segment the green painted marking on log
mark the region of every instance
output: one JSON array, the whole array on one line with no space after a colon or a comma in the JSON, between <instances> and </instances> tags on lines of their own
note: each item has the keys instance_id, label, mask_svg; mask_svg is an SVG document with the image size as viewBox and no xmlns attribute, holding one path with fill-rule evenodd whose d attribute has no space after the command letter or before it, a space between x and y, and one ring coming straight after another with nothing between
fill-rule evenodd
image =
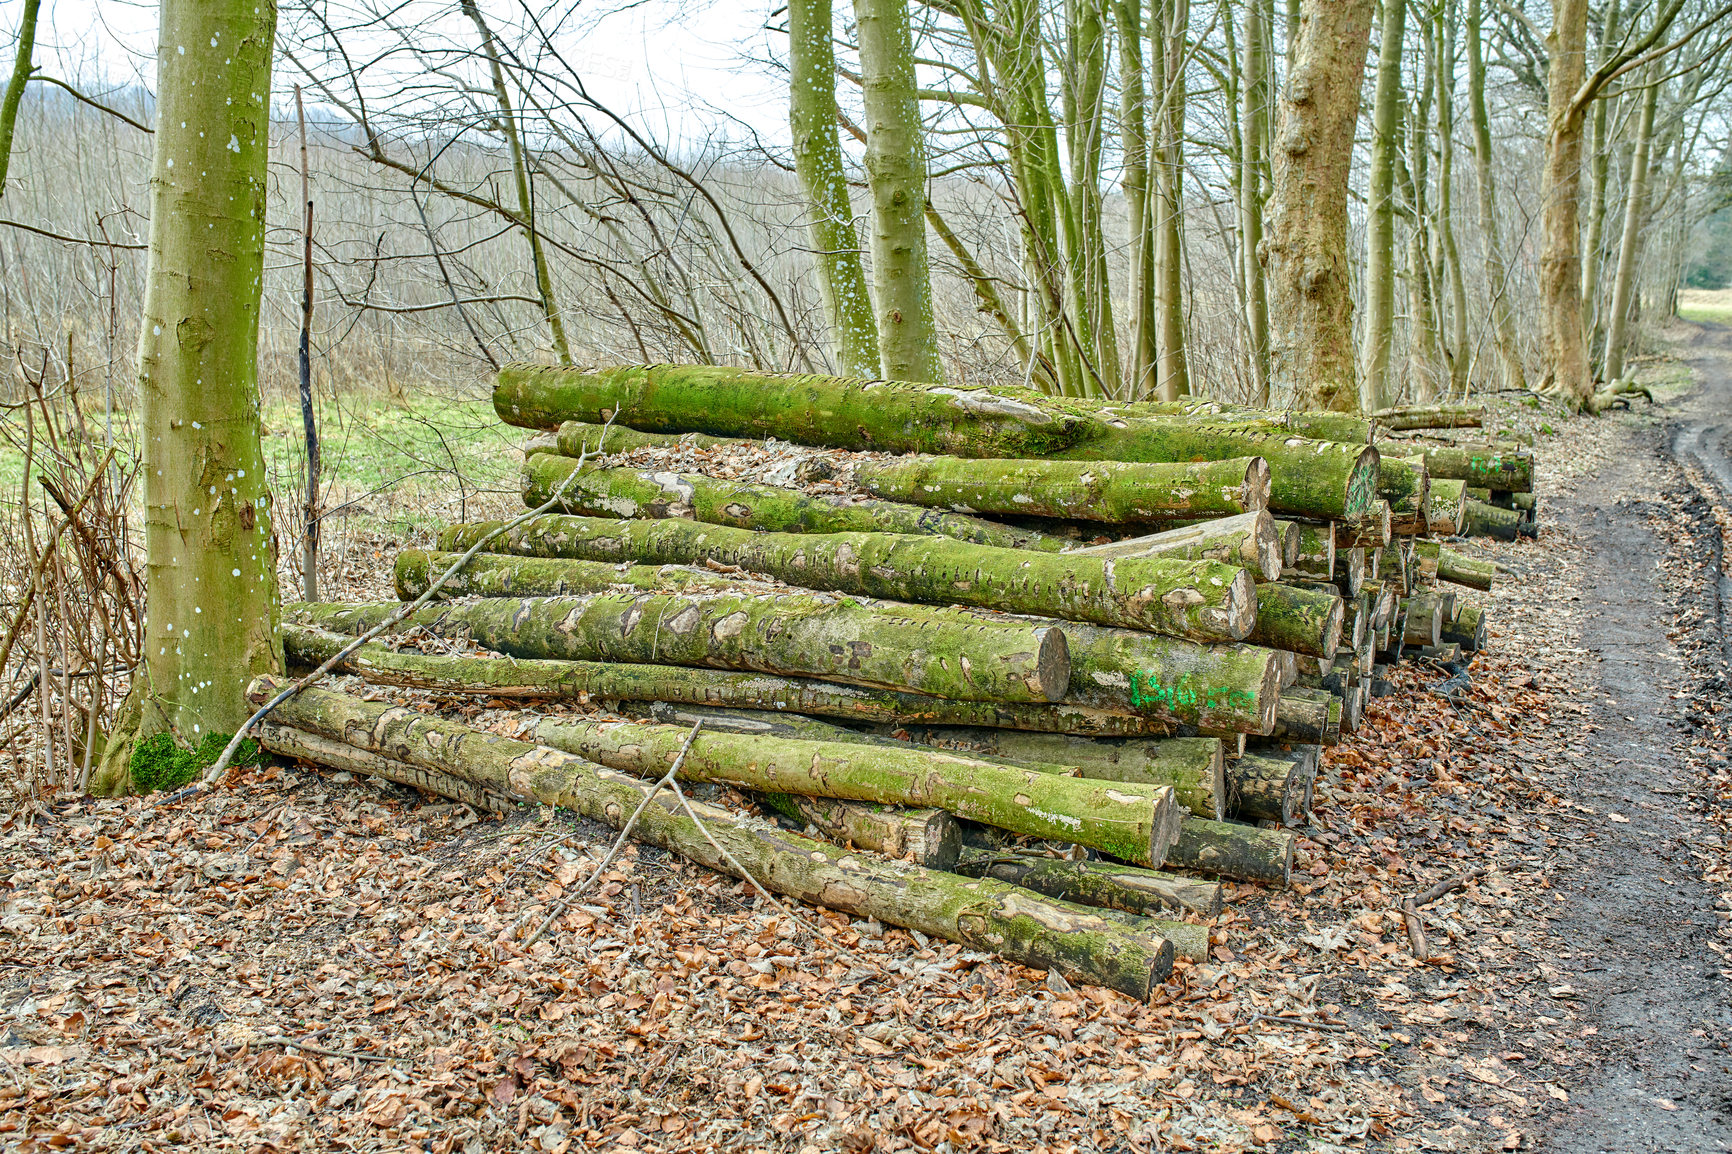
<instances>
[{"instance_id":1,"label":"green painted marking on log","mask_svg":"<svg viewBox=\"0 0 1732 1154\"><path fill-rule=\"evenodd\" d=\"M1255 696L1246 690L1229 686L1194 686L1190 675L1182 675L1170 684L1162 685L1156 672L1144 670L1133 670L1130 675L1132 704L1139 709L1152 705L1174 710L1193 708L1201 704L1203 709L1248 708L1255 706Z\"/></svg>"}]
</instances>

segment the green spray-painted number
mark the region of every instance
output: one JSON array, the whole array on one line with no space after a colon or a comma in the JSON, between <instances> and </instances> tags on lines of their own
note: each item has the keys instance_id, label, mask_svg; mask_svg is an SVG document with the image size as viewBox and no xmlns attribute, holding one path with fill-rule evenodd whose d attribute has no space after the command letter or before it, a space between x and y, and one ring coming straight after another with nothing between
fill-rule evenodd
<instances>
[{"instance_id":1,"label":"green spray-painted number","mask_svg":"<svg viewBox=\"0 0 1732 1154\"><path fill-rule=\"evenodd\" d=\"M1195 686L1189 676L1182 676L1169 684L1162 684L1157 674L1151 671L1137 670L1130 675L1132 704L1139 709L1155 706L1171 710L1195 708L1200 704L1203 709L1249 708L1255 704L1254 695L1243 689L1227 686Z\"/></svg>"}]
</instances>

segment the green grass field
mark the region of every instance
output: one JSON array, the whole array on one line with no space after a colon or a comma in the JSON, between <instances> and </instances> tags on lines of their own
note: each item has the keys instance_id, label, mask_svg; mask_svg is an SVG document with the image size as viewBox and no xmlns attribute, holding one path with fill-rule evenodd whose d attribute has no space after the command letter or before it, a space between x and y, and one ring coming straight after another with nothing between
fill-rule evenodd
<instances>
[{"instance_id":1,"label":"green grass field","mask_svg":"<svg viewBox=\"0 0 1732 1154\"><path fill-rule=\"evenodd\" d=\"M1708 290L1686 289L1680 291L1678 313L1681 318L1688 321L1712 323L1732 324L1732 290Z\"/></svg>"}]
</instances>

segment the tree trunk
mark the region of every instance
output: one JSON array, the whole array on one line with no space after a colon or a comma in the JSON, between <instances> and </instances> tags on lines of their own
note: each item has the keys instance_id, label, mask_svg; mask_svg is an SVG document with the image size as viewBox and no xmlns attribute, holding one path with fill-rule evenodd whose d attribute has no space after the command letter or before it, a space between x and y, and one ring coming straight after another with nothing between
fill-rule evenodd
<instances>
[{"instance_id":1,"label":"tree trunk","mask_svg":"<svg viewBox=\"0 0 1732 1154\"><path fill-rule=\"evenodd\" d=\"M1262 249L1269 146L1270 80L1270 14L1267 0L1248 0L1245 6L1242 57L1240 125L1241 147L1238 192L1240 244L1239 258L1245 290L1245 309L1253 403L1266 406L1269 402L1269 330L1267 288L1260 253Z\"/></svg>"},{"instance_id":2,"label":"tree trunk","mask_svg":"<svg viewBox=\"0 0 1732 1154\"><path fill-rule=\"evenodd\" d=\"M1184 212L1183 189L1186 88L1184 68L1188 53L1189 0L1160 0L1150 33L1155 51L1162 57L1160 97L1155 118L1155 149L1153 165L1155 224L1157 355L1158 396L1169 402L1191 393L1186 352L1185 317L1183 294L1183 234Z\"/></svg>"},{"instance_id":3,"label":"tree trunk","mask_svg":"<svg viewBox=\"0 0 1732 1154\"><path fill-rule=\"evenodd\" d=\"M1219 914L1221 906L1220 884L1177 875L1104 861L1072 861L1014 853L969 850L957 868L964 876L990 877L1052 897L1090 906L1149 916L1165 911L1192 912L1211 918Z\"/></svg>"},{"instance_id":4,"label":"tree trunk","mask_svg":"<svg viewBox=\"0 0 1732 1154\"><path fill-rule=\"evenodd\" d=\"M906 0L854 0L867 135L865 167L873 203L872 226L873 301L876 313L881 376L894 380L938 382L943 380L933 308L924 217L927 175L924 136L918 103L914 56Z\"/></svg>"},{"instance_id":5,"label":"tree trunk","mask_svg":"<svg viewBox=\"0 0 1732 1154\"><path fill-rule=\"evenodd\" d=\"M682 566L617 565L598 562L513 557L479 552L438 589L437 599L563 596L639 589L652 592L761 592L761 587L747 586L741 577ZM412 601L424 594L462 555L403 548L394 561L394 584L400 600Z\"/></svg>"},{"instance_id":6,"label":"tree trunk","mask_svg":"<svg viewBox=\"0 0 1732 1154\"><path fill-rule=\"evenodd\" d=\"M1382 26L1373 109L1373 130L1368 192L1366 247L1364 347L1362 379L1362 406L1367 413L1386 407L1391 399L1387 379L1394 331L1395 271L1395 176L1404 97L1401 82L1402 51L1407 0L1384 0Z\"/></svg>"},{"instance_id":7,"label":"tree trunk","mask_svg":"<svg viewBox=\"0 0 1732 1154\"><path fill-rule=\"evenodd\" d=\"M1543 337L1547 355L1549 388L1578 410L1591 400L1594 390L1582 318L1579 210L1584 112L1575 100L1586 79L1587 0L1552 0L1553 24L1546 38L1548 52L1546 145L1541 190L1543 248L1539 262Z\"/></svg>"},{"instance_id":8,"label":"tree trunk","mask_svg":"<svg viewBox=\"0 0 1732 1154\"><path fill-rule=\"evenodd\" d=\"M758 794L758 800L779 813L817 829L821 835L839 845L873 851L897 859L907 858L930 869L955 871L961 850L961 830L956 818L943 810L928 808L913 809L782 793Z\"/></svg>"},{"instance_id":9,"label":"tree trunk","mask_svg":"<svg viewBox=\"0 0 1732 1154\"><path fill-rule=\"evenodd\" d=\"M1285 886L1289 883L1294 835L1286 831L1261 829L1253 826L1188 817L1181 820L1179 837L1168 854L1167 863L1170 867L1211 874L1227 879Z\"/></svg>"},{"instance_id":10,"label":"tree trunk","mask_svg":"<svg viewBox=\"0 0 1732 1154\"><path fill-rule=\"evenodd\" d=\"M1439 154L1437 223L1450 300L1449 396L1467 396L1472 359L1469 349L1468 307L1463 268L1457 244L1454 219L1455 127L1454 101L1457 72L1456 32L1460 18L1458 9L1447 3L1438 3L1434 13L1433 36L1441 51L1441 59L1435 62L1431 73L1436 86L1437 134Z\"/></svg>"},{"instance_id":11,"label":"tree trunk","mask_svg":"<svg viewBox=\"0 0 1732 1154\"><path fill-rule=\"evenodd\" d=\"M1601 316L1599 307L1604 225L1606 214L1607 188L1612 147L1608 132L1608 122L1611 100L1604 98L1595 101L1589 127L1591 134L1589 148L1591 160L1588 219L1583 249L1582 281L1583 323L1591 353L1598 340ZM1616 48L1620 32L1620 0L1609 0L1602 14L1598 58L1603 64Z\"/></svg>"},{"instance_id":12,"label":"tree trunk","mask_svg":"<svg viewBox=\"0 0 1732 1154\"><path fill-rule=\"evenodd\" d=\"M1258 586L1259 611L1249 639L1253 645L1322 657L1332 657L1339 643L1344 609L1341 597L1271 582Z\"/></svg>"},{"instance_id":13,"label":"tree trunk","mask_svg":"<svg viewBox=\"0 0 1732 1154\"><path fill-rule=\"evenodd\" d=\"M1201 520L1157 533L1073 550L1067 555L1103 558L1160 558L1218 562L1245 566L1261 579L1269 580L1279 576L1281 546L1273 518L1264 509L1254 513Z\"/></svg>"},{"instance_id":14,"label":"tree trunk","mask_svg":"<svg viewBox=\"0 0 1732 1154\"><path fill-rule=\"evenodd\" d=\"M788 6L790 117L794 164L810 213L809 229L819 286L839 370L843 375L871 378L879 375L878 331L861 255L837 125L836 69L833 45L833 15L830 0L791 0Z\"/></svg>"},{"instance_id":15,"label":"tree trunk","mask_svg":"<svg viewBox=\"0 0 1732 1154\"><path fill-rule=\"evenodd\" d=\"M713 870L739 877L742 870L768 890L843 912L917 930L1037 968L1053 968L1075 981L1104 986L1146 1000L1170 971L1173 946L1128 916L1052 901L991 879L970 880L909 864L884 861L773 828L697 802L690 803L702 826L665 792L646 804L631 831L635 839L673 851ZM642 804L648 786L575 757L403 710L312 687L278 707L280 721L501 791L562 807L620 829ZM254 699L265 700L281 686L263 677L253 685Z\"/></svg>"},{"instance_id":16,"label":"tree trunk","mask_svg":"<svg viewBox=\"0 0 1732 1154\"><path fill-rule=\"evenodd\" d=\"M40 0L24 0L14 54L12 72L3 96L0 100L0 197L4 194L12 149L17 115L28 84L34 71L33 55Z\"/></svg>"},{"instance_id":17,"label":"tree trunk","mask_svg":"<svg viewBox=\"0 0 1732 1154\"><path fill-rule=\"evenodd\" d=\"M1292 743L1334 745L1338 742L1342 702L1339 695L1323 691L1294 686L1283 692L1278 704L1276 725L1270 736L1279 740Z\"/></svg>"},{"instance_id":18,"label":"tree trunk","mask_svg":"<svg viewBox=\"0 0 1732 1154\"><path fill-rule=\"evenodd\" d=\"M465 636L511 657L656 663L767 672L922 693L953 699L1032 703L1060 701L1069 682L1069 661L1063 631L1048 623L964 621L935 615L921 606L878 606L822 594L694 592L592 594L569 597L505 598L427 606L404 620L447 636ZM394 606L299 605L291 613L297 622L353 633L357 622L381 620Z\"/></svg>"},{"instance_id":19,"label":"tree trunk","mask_svg":"<svg viewBox=\"0 0 1732 1154\"><path fill-rule=\"evenodd\" d=\"M282 667L270 491L260 446L257 350L275 3L232 0L165 0L161 8L149 254L138 361L147 587L145 653L90 787L99 794L128 790L133 743L164 730L193 745L209 734L232 734L250 714L242 692L251 675Z\"/></svg>"},{"instance_id":20,"label":"tree trunk","mask_svg":"<svg viewBox=\"0 0 1732 1154\"><path fill-rule=\"evenodd\" d=\"M904 806L932 807L1024 836L1074 842L1144 866L1158 866L1178 832L1180 809L1171 787L1095 781L1025 769L939 751L897 750L883 746L710 732L693 740L679 774L682 780L729 785L743 789ZM534 726L535 741L610 767L654 779L667 772L689 734L683 726L549 718Z\"/></svg>"},{"instance_id":21,"label":"tree trunk","mask_svg":"<svg viewBox=\"0 0 1732 1154\"><path fill-rule=\"evenodd\" d=\"M795 712L860 723L1001 726L1032 731L1113 737L1163 735L1172 727L1168 722L1127 713L1112 713L1076 706L970 702L807 679L652 664L453 656L399 650L383 643L369 642L342 661L337 668L375 682L500 698L668 702L764 711L768 715ZM292 663L312 668L336 656L352 638L292 622L284 626L285 644ZM383 618L382 611L363 614L331 613L318 618L342 629L359 631Z\"/></svg>"},{"instance_id":22,"label":"tree trunk","mask_svg":"<svg viewBox=\"0 0 1732 1154\"><path fill-rule=\"evenodd\" d=\"M1466 39L1469 113L1472 126L1476 167L1478 208L1490 302L1493 334L1503 375L1502 388L1513 390L1526 389L1525 372L1511 301L1512 289L1501 243L1501 220L1497 212L1493 146L1489 112L1485 95L1485 66L1481 41L1482 21L1481 0L1467 0Z\"/></svg>"},{"instance_id":23,"label":"tree trunk","mask_svg":"<svg viewBox=\"0 0 1732 1154\"><path fill-rule=\"evenodd\" d=\"M656 564L721 562L804 586L917 603L958 604L1132 628L1207 641L1238 640L1248 631L1257 612L1253 580L1246 570L1214 563L1142 559L1115 561L975 546L942 538L881 534L770 534L675 520L632 522L549 515L530 520L495 539L489 549L526 555ZM500 526L483 523L450 528L440 535L441 548L462 550Z\"/></svg>"},{"instance_id":24,"label":"tree trunk","mask_svg":"<svg viewBox=\"0 0 1732 1154\"><path fill-rule=\"evenodd\" d=\"M1352 412L1358 405L1347 245L1348 189L1354 129L1376 0L1320 0L1302 7L1286 85L1281 93L1265 257L1270 299L1271 392L1296 408Z\"/></svg>"},{"instance_id":25,"label":"tree trunk","mask_svg":"<svg viewBox=\"0 0 1732 1154\"><path fill-rule=\"evenodd\" d=\"M1180 516L1228 516L1263 509L1267 503L1270 482L1268 462L1256 457L1189 463L1150 463L1039 461L1022 459L970 460L961 458L904 456L876 462L863 462L855 468L855 482L882 499L987 514L1030 515L1120 523Z\"/></svg>"},{"instance_id":26,"label":"tree trunk","mask_svg":"<svg viewBox=\"0 0 1732 1154\"><path fill-rule=\"evenodd\" d=\"M622 468L613 469L579 468L577 461L561 455L538 453L526 458L523 473L523 497L526 507L539 507L559 494L562 511L589 516L652 519L672 517L751 530L796 533L873 532L939 536L999 548L1058 552L1070 543L1060 538L968 516L884 500L809 494L797 489L713 478L698 473L678 473Z\"/></svg>"},{"instance_id":27,"label":"tree trunk","mask_svg":"<svg viewBox=\"0 0 1732 1154\"><path fill-rule=\"evenodd\" d=\"M1653 81L1642 94L1637 130L1626 188L1625 214L1611 304L1605 355L1604 377L1609 383L1623 377L1628 328L1637 272L1636 268L1642 230L1647 223L1647 205L1650 168L1649 161L1660 88L1658 81Z\"/></svg>"},{"instance_id":28,"label":"tree trunk","mask_svg":"<svg viewBox=\"0 0 1732 1154\"><path fill-rule=\"evenodd\" d=\"M1417 592L1405 600L1406 615L1402 638L1403 645L1438 645L1443 621L1443 600L1439 595Z\"/></svg>"},{"instance_id":29,"label":"tree trunk","mask_svg":"<svg viewBox=\"0 0 1732 1154\"><path fill-rule=\"evenodd\" d=\"M668 433L645 432L619 425L593 424L581 421L565 421L560 423L550 451L572 458L603 453L610 456L626 454L641 449L672 449L727 450L761 447L762 442L744 438L715 437L700 432ZM526 445L526 456L537 450Z\"/></svg>"},{"instance_id":30,"label":"tree trunk","mask_svg":"<svg viewBox=\"0 0 1732 1154\"><path fill-rule=\"evenodd\" d=\"M1427 532L1430 487L1431 481L1424 457L1418 456L1401 459L1390 456L1380 458L1380 495L1389 502L1391 510L1391 534L1409 536Z\"/></svg>"}]
</instances>

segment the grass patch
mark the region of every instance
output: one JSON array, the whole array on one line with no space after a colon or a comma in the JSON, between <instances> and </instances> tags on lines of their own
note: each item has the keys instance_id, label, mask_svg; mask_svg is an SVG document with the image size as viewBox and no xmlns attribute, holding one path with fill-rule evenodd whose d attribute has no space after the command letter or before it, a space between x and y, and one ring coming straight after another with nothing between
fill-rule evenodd
<instances>
[{"instance_id":1,"label":"grass patch","mask_svg":"<svg viewBox=\"0 0 1732 1154\"><path fill-rule=\"evenodd\" d=\"M1684 289L1679 292L1678 315L1684 320L1701 323L1732 324L1732 289L1716 290Z\"/></svg>"}]
</instances>

